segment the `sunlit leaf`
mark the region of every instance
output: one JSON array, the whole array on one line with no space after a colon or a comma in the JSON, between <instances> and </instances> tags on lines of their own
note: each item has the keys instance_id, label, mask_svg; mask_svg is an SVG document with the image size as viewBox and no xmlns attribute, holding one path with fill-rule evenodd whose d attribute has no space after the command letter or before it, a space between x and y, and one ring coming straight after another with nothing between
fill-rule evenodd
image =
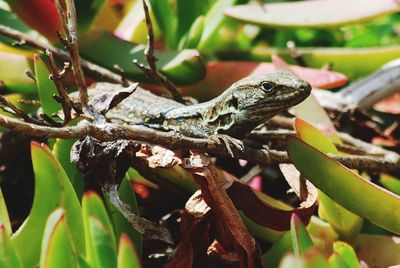
<instances>
[{"instance_id":1,"label":"sunlit leaf","mask_svg":"<svg viewBox=\"0 0 400 268\"><path fill-rule=\"evenodd\" d=\"M332 267L339 268L346 268L344 267L353 268L360 267L356 254L353 249L350 245L346 243L341 241L338 241L333 244L333 251L334 251L332 255L329 259L329 263L330 263Z\"/></svg>"},{"instance_id":2,"label":"sunlit leaf","mask_svg":"<svg viewBox=\"0 0 400 268\"><path fill-rule=\"evenodd\" d=\"M64 216L64 209L57 209L50 215L47 221L45 230L42 242L42 249L40 263L40 268L63 267L67 268L72 267L78 267L77 258L75 258L72 247L71 242L69 238L69 231Z\"/></svg>"},{"instance_id":3,"label":"sunlit leaf","mask_svg":"<svg viewBox=\"0 0 400 268\"><path fill-rule=\"evenodd\" d=\"M140 260L135 250L134 246L127 235L123 234L122 234L120 238L118 257L118 268L137 268L141 267Z\"/></svg>"},{"instance_id":4,"label":"sunlit leaf","mask_svg":"<svg viewBox=\"0 0 400 268\"><path fill-rule=\"evenodd\" d=\"M7 1L12 8L13 11L26 23L52 41L57 41L58 39L56 31L61 25L55 5L52 0L33 0L29 1L19 0L9 0ZM34 10L36 12L31 12Z\"/></svg>"},{"instance_id":5,"label":"sunlit leaf","mask_svg":"<svg viewBox=\"0 0 400 268\"><path fill-rule=\"evenodd\" d=\"M388 189L394 193L398 195L400 195L400 180L387 174L381 174L379 181L384 187Z\"/></svg>"},{"instance_id":6,"label":"sunlit leaf","mask_svg":"<svg viewBox=\"0 0 400 268\"><path fill-rule=\"evenodd\" d=\"M324 0L323 2L319 1L300 1L284 3L268 3L261 7L260 4L250 4L231 7L225 10L225 14L232 17L248 23L252 23L264 26L273 27L315 27L319 28L326 27L336 27L351 23L361 22L381 15L398 12L400 10L399 5L395 1L387 0L376 1L356 0L349 1L345 0Z\"/></svg>"},{"instance_id":7,"label":"sunlit leaf","mask_svg":"<svg viewBox=\"0 0 400 268\"><path fill-rule=\"evenodd\" d=\"M43 61L39 56L35 54L34 57L34 65L36 81L41 104L44 113L50 116L57 111L61 110L61 105L52 97L57 94L57 90L55 84L50 78L50 74L45 63Z\"/></svg>"},{"instance_id":8,"label":"sunlit leaf","mask_svg":"<svg viewBox=\"0 0 400 268\"><path fill-rule=\"evenodd\" d=\"M71 162L70 155L71 148L75 141L74 139L57 139L53 147L53 152L55 156L63 167L74 188L76 193L79 198L82 196L84 187L84 182L82 174L77 169L76 165Z\"/></svg>"},{"instance_id":9,"label":"sunlit leaf","mask_svg":"<svg viewBox=\"0 0 400 268\"><path fill-rule=\"evenodd\" d=\"M365 76L379 69L384 64L400 57L400 46L390 46L386 47L358 48L298 48L296 50L301 56L307 66L315 68L320 68L326 64L331 64L333 71L344 73L351 80ZM293 59L287 49L278 49L264 46L262 47L256 47L250 50L245 51L241 50L230 50L220 55L222 58L252 61L271 61L271 56L276 54L283 58L290 63L294 63Z\"/></svg>"},{"instance_id":10,"label":"sunlit leaf","mask_svg":"<svg viewBox=\"0 0 400 268\"><path fill-rule=\"evenodd\" d=\"M58 207L63 207L65 211L65 219L70 231L70 239L78 253L84 254L85 250L83 227L80 204L71 184L60 164L47 147L46 145L32 142L31 147L32 163L35 176L35 192L33 204L29 216L12 237L13 242L18 252L25 267L33 267L38 264L40 255L40 244L48 216Z\"/></svg>"},{"instance_id":11,"label":"sunlit leaf","mask_svg":"<svg viewBox=\"0 0 400 268\"><path fill-rule=\"evenodd\" d=\"M294 213L291 219L291 230L290 230L292 241L294 254L297 255L304 255L304 254L307 250L313 246L313 244L309 235L307 231L301 221Z\"/></svg>"},{"instance_id":12,"label":"sunlit leaf","mask_svg":"<svg viewBox=\"0 0 400 268\"><path fill-rule=\"evenodd\" d=\"M124 76L132 79L136 81L149 81L148 77L132 62L135 58L139 63L147 65L144 54L145 46L141 45L135 45L103 31L94 31L80 39L81 54L86 58L110 70L115 70L115 64L124 70ZM169 52L159 51L155 51L155 55L158 60L157 65L158 69L168 78L177 85L181 85L190 84L198 81L203 78L205 74L205 70L199 54L196 50L183 50L181 51L173 51ZM113 53L108 52L113 51Z\"/></svg>"},{"instance_id":13,"label":"sunlit leaf","mask_svg":"<svg viewBox=\"0 0 400 268\"><path fill-rule=\"evenodd\" d=\"M400 233L400 197L372 183L367 181L339 163L307 144L295 137L288 138L288 150L289 156L298 170L318 188L339 204L350 211L361 216L382 227L396 233Z\"/></svg>"},{"instance_id":14,"label":"sunlit leaf","mask_svg":"<svg viewBox=\"0 0 400 268\"><path fill-rule=\"evenodd\" d=\"M6 226L5 225L0 223L0 267L5 268L21 268L23 267L21 262L15 249L10 239L10 234L7 230Z\"/></svg>"},{"instance_id":15,"label":"sunlit leaf","mask_svg":"<svg viewBox=\"0 0 400 268\"><path fill-rule=\"evenodd\" d=\"M35 82L26 75L26 71L32 71L31 60L23 55L3 51L0 48L0 79L4 84L7 89L12 92L27 93L37 93Z\"/></svg>"},{"instance_id":16,"label":"sunlit leaf","mask_svg":"<svg viewBox=\"0 0 400 268\"><path fill-rule=\"evenodd\" d=\"M11 234L11 227L10 220L6 204L4 198L1 188L0 189L0 223L3 229L4 227L8 233Z\"/></svg>"},{"instance_id":17,"label":"sunlit leaf","mask_svg":"<svg viewBox=\"0 0 400 268\"><path fill-rule=\"evenodd\" d=\"M107 228L99 219L93 216L88 216L88 229L85 231L87 232L91 250L91 256L88 256L88 260L92 267L101 268L110 268L117 267L117 253L115 245L113 240L112 229Z\"/></svg>"},{"instance_id":18,"label":"sunlit leaf","mask_svg":"<svg viewBox=\"0 0 400 268\"><path fill-rule=\"evenodd\" d=\"M116 242L113 227L101 198L94 192L86 192L83 197L82 204L83 221L85 230L85 237L87 253L87 259L91 266L96 267L115 267L116 263ZM115 252L110 255L110 260L107 260L106 263L101 263L103 258L106 258L102 254L102 247L108 252ZM110 264L109 262L113 263L113 266L106 266L107 263ZM115 260L111 259L115 256Z\"/></svg>"}]
</instances>

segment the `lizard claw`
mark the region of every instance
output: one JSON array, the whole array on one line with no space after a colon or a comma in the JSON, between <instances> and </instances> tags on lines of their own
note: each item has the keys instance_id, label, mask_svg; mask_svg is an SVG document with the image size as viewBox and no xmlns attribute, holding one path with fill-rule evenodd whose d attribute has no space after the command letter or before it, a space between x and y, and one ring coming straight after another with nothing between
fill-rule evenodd
<instances>
[{"instance_id":1,"label":"lizard claw","mask_svg":"<svg viewBox=\"0 0 400 268\"><path fill-rule=\"evenodd\" d=\"M211 136L210 135L210 139L217 142L218 144L222 144L223 143L226 147L228 151L228 153L233 159L234 155L232 150L232 146L233 146L240 151L243 150L244 146L242 141L236 139L225 134L216 134Z\"/></svg>"}]
</instances>

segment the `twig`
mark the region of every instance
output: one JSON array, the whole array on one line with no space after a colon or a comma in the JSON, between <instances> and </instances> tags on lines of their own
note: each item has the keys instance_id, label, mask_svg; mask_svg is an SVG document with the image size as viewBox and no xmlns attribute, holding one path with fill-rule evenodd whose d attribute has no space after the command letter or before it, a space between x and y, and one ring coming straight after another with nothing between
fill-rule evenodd
<instances>
[{"instance_id":1,"label":"twig","mask_svg":"<svg viewBox=\"0 0 400 268\"><path fill-rule=\"evenodd\" d=\"M71 112L73 105L70 103L72 102L68 95L64 89L64 87L60 79L61 78L56 64L53 55L50 51L46 51L46 53L49 59L49 64L51 72L51 78L53 81L56 87L58 94L61 97L56 99L60 100L59 101L62 107L64 116L63 122L66 124L71 120Z\"/></svg>"},{"instance_id":2,"label":"twig","mask_svg":"<svg viewBox=\"0 0 400 268\"><path fill-rule=\"evenodd\" d=\"M146 60L148 64L148 67L138 63L137 59L133 59L133 63L139 68L148 76L152 78L162 85L169 91L173 98L175 100L181 103L185 103L182 97L174 85L167 78L157 71L156 64L156 59L154 55L154 34L151 19L149 14L149 10L145 0L142 0L148 34L147 38L148 40L146 48L144 53L146 57Z\"/></svg>"},{"instance_id":3,"label":"twig","mask_svg":"<svg viewBox=\"0 0 400 268\"><path fill-rule=\"evenodd\" d=\"M134 140L156 144L173 149L188 148L205 152L215 156L230 157L229 153L225 145L213 140L186 137L181 134L173 132L165 132L152 129L141 126L127 126L108 123L96 125L85 122L76 126L59 128L46 126L41 126L25 122L0 114L0 125L7 128L23 133L27 135L45 138L58 138L69 139L80 138L86 136L91 136L102 141L109 141L123 139ZM338 156L334 155L332 158L352 169L375 171L383 171L390 172L400 170L400 161L390 161L386 159L368 156ZM242 151L234 147L231 148L235 158L242 159L261 165L268 165L282 163L289 163L290 161L286 152L267 149L267 148L256 149L245 144Z\"/></svg>"},{"instance_id":4,"label":"twig","mask_svg":"<svg viewBox=\"0 0 400 268\"><path fill-rule=\"evenodd\" d=\"M0 95L0 105L6 108L9 108L17 117L21 118L26 122L30 122L28 123L43 125L43 124L44 123L39 120L33 118L20 109L16 106Z\"/></svg>"},{"instance_id":5,"label":"twig","mask_svg":"<svg viewBox=\"0 0 400 268\"><path fill-rule=\"evenodd\" d=\"M63 22L65 37L63 38L65 47L69 52L71 59L74 76L79 92L80 98L80 102L83 109L87 109L88 103L88 94L85 80L81 64L81 61L79 53L79 49L77 31L77 24L76 12L75 8L74 1L70 0L63 0L64 6L60 4L58 0L55 1L58 12L60 17Z\"/></svg>"},{"instance_id":6,"label":"twig","mask_svg":"<svg viewBox=\"0 0 400 268\"><path fill-rule=\"evenodd\" d=\"M38 50L45 52L48 50L53 53L53 55L60 59L64 61L72 61L68 53L62 50L41 42L21 32L0 24L0 34L8 37L18 41L22 44L25 44ZM102 67L85 60L81 59L81 63L82 67L87 74L89 76L103 81L115 83L121 83L120 76Z\"/></svg>"}]
</instances>

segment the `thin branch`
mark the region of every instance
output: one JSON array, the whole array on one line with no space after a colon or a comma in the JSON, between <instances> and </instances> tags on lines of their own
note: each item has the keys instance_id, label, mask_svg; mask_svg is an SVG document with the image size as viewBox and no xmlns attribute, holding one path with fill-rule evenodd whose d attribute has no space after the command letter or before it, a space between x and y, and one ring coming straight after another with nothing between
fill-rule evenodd
<instances>
[{"instance_id":1,"label":"thin branch","mask_svg":"<svg viewBox=\"0 0 400 268\"><path fill-rule=\"evenodd\" d=\"M10 102L2 96L0 94L0 106L2 106L6 108L9 108L12 113L16 116L23 119L26 122L30 122L28 123L43 125L43 122L39 120L33 118L29 115Z\"/></svg>"},{"instance_id":2,"label":"thin branch","mask_svg":"<svg viewBox=\"0 0 400 268\"><path fill-rule=\"evenodd\" d=\"M59 128L46 126L41 126L25 122L12 118L0 114L0 125L7 128L20 132L30 136L35 136L45 138L53 138L74 139L83 137L88 135L102 141L109 141L123 139L135 140L159 145L173 149L190 148L190 149L208 153L215 156L230 157L228 150L225 145L213 140L186 137L181 134L173 132L164 132L140 126L126 126L109 123L94 125L86 121L76 126ZM400 161L390 161L386 159L368 156L335 156L331 157L352 169L375 171L383 171L390 172L400 170ZM289 163L290 161L286 152L267 149L267 148L256 149L245 144L242 150L232 147L231 149L235 158L242 159L261 165L268 165L282 163Z\"/></svg>"},{"instance_id":3,"label":"thin branch","mask_svg":"<svg viewBox=\"0 0 400 268\"><path fill-rule=\"evenodd\" d=\"M83 109L87 109L88 103L88 94L85 80L81 64L81 61L79 53L79 49L77 31L77 22L75 6L73 0L63 0L63 5L60 4L58 0L55 1L56 5L60 18L63 22L65 37L62 37L62 40L64 40L64 44L70 55L72 64L72 68L77 87L79 91L80 99L81 104Z\"/></svg>"},{"instance_id":4,"label":"thin branch","mask_svg":"<svg viewBox=\"0 0 400 268\"><path fill-rule=\"evenodd\" d=\"M64 118L63 120L65 125L66 124L71 120L71 112L73 105L71 104L72 102L65 90L63 85L60 79L61 78L59 73L58 68L55 62L53 55L50 51L46 51L46 53L49 59L49 64L51 72L51 78L53 81L56 87L58 94L61 98L58 98L63 110Z\"/></svg>"},{"instance_id":5,"label":"thin branch","mask_svg":"<svg viewBox=\"0 0 400 268\"><path fill-rule=\"evenodd\" d=\"M13 29L4 25L0 25L0 34L6 36L15 40L20 44L24 44L34 48L43 52L47 52L45 51L48 50L55 56L60 59L64 61L71 61L69 54L63 50L54 47L48 44L43 43L19 31ZM113 83L120 83L121 81L120 76L102 67L85 60L81 59L81 63L82 67L88 76L100 80Z\"/></svg>"},{"instance_id":6,"label":"thin branch","mask_svg":"<svg viewBox=\"0 0 400 268\"><path fill-rule=\"evenodd\" d=\"M172 95L173 99L181 103L185 103L182 97L178 91L173 83L169 81L166 77L157 71L156 64L156 59L154 55L154 34L152 26L151 18L150 16L148 7L146 3L146 0L142 0L143 8L145 15L146 24L148 32L148 37L147 35L148 42L144 53L146 57L146 60L148 64L148 68L142 64L139 64L135 58L133 61L134 64L143 71L146 75L155 80L160 84L164 86L170 93Z\"/></svg>"}]
</instances>

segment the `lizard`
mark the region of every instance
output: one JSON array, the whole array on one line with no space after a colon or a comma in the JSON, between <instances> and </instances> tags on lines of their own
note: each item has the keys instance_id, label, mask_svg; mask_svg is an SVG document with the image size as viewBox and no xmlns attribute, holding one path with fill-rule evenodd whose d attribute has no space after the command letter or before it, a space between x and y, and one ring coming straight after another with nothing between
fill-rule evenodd
<instances>
[{"instance_id":1,"label":"lizard","mask_svg":"<svg viewBox=\"0 0 400 268\"><path fill-rule=\"evenodd\" d=\"M170 99L159 96L139 87L131 94L116 106L105 113L106 119L114 123L132 125L142 125L155 129L166 131L174 131L189 137L202 138L225 136L241 139L248 133L257 126L271 118L281 111L286 109L303 101L311 92L310 84L287 71L278 71L270 74L246 77L236 82L217 97L206 102L187 106ZM102 82L89 89L89 103L96 107L96 102L106 98L106 94L112 94L122 89L120 85Z\"/></svg>"}]
</instances>

